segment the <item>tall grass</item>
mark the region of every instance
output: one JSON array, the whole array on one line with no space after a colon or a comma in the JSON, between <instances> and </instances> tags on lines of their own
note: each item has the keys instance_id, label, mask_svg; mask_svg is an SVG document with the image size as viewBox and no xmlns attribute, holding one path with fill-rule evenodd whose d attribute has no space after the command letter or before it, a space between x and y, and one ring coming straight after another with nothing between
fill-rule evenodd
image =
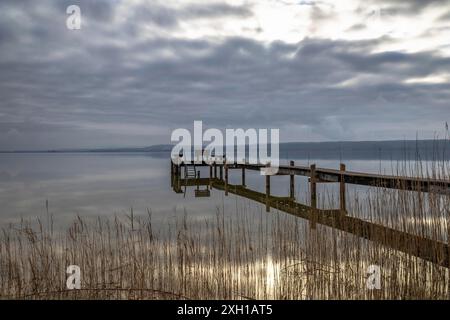
<instances>
[{"instance_id":1,"label":"tall grass","mask_svg":"<svg viewBox=\"0 0 450 320\"><path fill-rule=\"evenodd\" d=\"M2 228L0 239L0 297L22 299L413 299L449 299L449 269L337 229L318 224L312 229L309 221L274 210L267 214L261 205L240 198L234 209L217 207L215 214L201 219L192 219L187 212L182 217L154 226L150 210L146 215L137 215L133 212L128 216L92 219L77 217L65 231L54 231L52 218L34 223L25 221ZM349 203L349 215L406 232L442 242L448 242L450 195L376 188L370 188L362 201L356 193ZM81 269L81 290L66 290L66 267L77 264ZM369 265L378 265L381 269L381 289L369 291L367 283ZM332 196L324 195L320 205L334 201ZM448 178L442 171L438 178Z\"/></svg>"}]
</instances>

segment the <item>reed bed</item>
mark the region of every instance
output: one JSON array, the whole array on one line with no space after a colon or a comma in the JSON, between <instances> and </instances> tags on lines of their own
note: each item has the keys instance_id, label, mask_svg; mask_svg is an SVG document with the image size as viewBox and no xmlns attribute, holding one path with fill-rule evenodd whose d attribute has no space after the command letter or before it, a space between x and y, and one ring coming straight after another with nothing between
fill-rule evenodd
<instances>
[{"instance_id":1,"label":"reed bed","mask_svg":"<svg viewBox=\"0 0 450 320\"><path fill-rule=\"evenodd\" d=\"M217 207L215 213L200 219L191 217L187 211L177 218L155 223L150 210L137 216L132 209L129 215L95 219L78 217L64 230L55 231L50 214L43 222L22 221L3 228L0 237L0 298L5 299L449 299L449 269L380 244L334 228L318 224L314 229L309 221L272 209L270 213L265 213L262 205L236 197L235 207ZM448 243L450 195L431 192L392 190L381 188L369 188L362 197L358 192L351 195L348 214L378 224L441 242ZM70 265L78 265L81 270L81 289L68 291L66 268ZM367 286L370 265L380 266L380 288L372 290ZM322 195L320 206L333 205L335 201L332 195ZM435 177L448 179L447 173L443 171L437 176L434 168Z\"/></svg>"}]
</instances>

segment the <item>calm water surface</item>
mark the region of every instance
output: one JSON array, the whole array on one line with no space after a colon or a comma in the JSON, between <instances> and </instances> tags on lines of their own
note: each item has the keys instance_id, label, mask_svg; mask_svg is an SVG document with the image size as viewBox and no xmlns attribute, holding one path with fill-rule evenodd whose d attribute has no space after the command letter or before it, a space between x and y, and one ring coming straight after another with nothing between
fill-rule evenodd
<instances>
[{"instance_id":1,"label":"calm water surface","mask_svg":"<svg viewBox=\"0 0 450 320\"><path fill-rule=\"evenodd\" d=\"M22 218L33 218L46 216L46 200L49 204L49 210L59 223L73 219L76 215L87 216L111 216L129 213L131 207L136 215L146 214L147 209L151 210L153 218L157 221L174 218L187 212L191 219L201 219L214 216L218 207L233 210L237 202L250 201L233 195L225 198L222 191L213 190L210 198L194 198L194 188L189 189L185 197L181 194L175 194L170 187L170 161L167 154L157 153L103 153L45 154L0 154L0 200L1 204L0 225L18 221ZM379 173L383 172L390 173L395 165L388 161L346 160L347 170ZM272 194L284 196L289 194L288 177L274 177L272 181ZM253 189L264 192L264 179L256 172L247 172L247 185ZM314 162L320 167L331 168L338 168L340 160L296 160L297 165L307 165ZM307 177L296 177L297 198L302 202L307 202ZM319 184L319 191L328 190L332 195L336 190L336 184ZM240 170L230 172L230 183L240 184ZM349 192L363 191L365 187L349 186ZM201 176L207 176L208 172L205 167Z\"/></svg>"}]
</instances>

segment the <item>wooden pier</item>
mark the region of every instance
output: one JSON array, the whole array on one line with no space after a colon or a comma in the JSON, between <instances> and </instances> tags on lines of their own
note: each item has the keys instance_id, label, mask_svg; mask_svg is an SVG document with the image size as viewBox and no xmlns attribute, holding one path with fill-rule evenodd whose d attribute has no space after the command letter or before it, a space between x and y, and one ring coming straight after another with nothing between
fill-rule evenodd
<instances>
[{"instance_id":1,"label":"wooden pier","mask_svg":"<svg viewBox=\"0 0 450 320\"><path fill-rule=\"evenodd\" d=\"M290 165L280 165L275 175L268 173L265 178L266 190L266 194L270 195L270 182L271 176L290 176L290 197L295 198L295 176L304 176L309 177L311 200L311 206L316 208L317 202L317 183L339 183L340 187L340 209L344 212L346 209L345 196L346 184L370 186L392 189L427 192L431 192L439 194L450 194L450 181L411 177L405 177L365 173L346 171L346 166L342 163L339 170L331 169L317 168L315 164L308 166L296 166L294 161L290 161ZM204 163L194 165L200 167L208 166L210 169L210 179L217 178L217 172L219 168L219 179L225 181L225 194L228 194L228 180L229 170L240 169L242 173L242 185L246 185L245 178L245 170L262 171L267 166L254 164L236 164L218 163L208 164ZM175 165L171 162L171 172L181 175L182 168L184 168L185 178L191 178L190 174L192 165Z\"/></svg>"},{"instance_id":2,"label":"wooden pier","mask_svg":"<svg viewBox=\"0 0 450 320\"><path fill-rule=\"evenodd\" d=\"M225 195L231 193L247 198L265 205L267 212L272 208L309 220L311 228L316 228L316 223L340 230L420 258L444 267L449 268L449 247L447 243L408 233L353 217L347 215L345 198L346 184L352 184L422 192L446 193L450 192L450 181L380 175L346 171L345 165L341 164L339 170L317 168L314 164L309 167L296 166L292 160L289 166L280 166L278 171L275 175L265 174L265 193L246 188L245 170L253 170L260 171L268 166L245 164L196 164L196 167L209 166L209 177L202 178L198 175L195 179L182 175L182 167L186 172L186 167L191 165L174 165L171 161L171 184L175 192L183 193L182 189L191 186L205 186L224 191ZM317 183L339 183L340 201L340 207L333 210L317 209ZM295 178L298 175L309 177L310 191L310 206L295 202ZM289 183L290 187L289 196L282 197L272 196L270 186L271 176L290 175ZM241 185L228 184L229 170L241 170L242 180ZM217 168L221 174L217 178Z\"/></svg>"}]
</instances>

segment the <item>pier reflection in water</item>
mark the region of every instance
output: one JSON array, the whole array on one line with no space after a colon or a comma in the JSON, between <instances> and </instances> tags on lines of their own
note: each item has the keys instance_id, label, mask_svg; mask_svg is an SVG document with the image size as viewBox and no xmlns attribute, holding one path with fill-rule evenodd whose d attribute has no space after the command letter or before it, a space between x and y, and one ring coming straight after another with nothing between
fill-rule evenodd
<instances>
[{"instance_id":1,"label":"pier reflection in water","mask_svg":"<svg viewBox=\"0 0 450 320\"><path fill-rule=\"evenodd\" d=\"M265 193L247 188L245 181L245 169L260 170L264 166L240 165L230 165L226 164L220 165L188 165L184 164L178 165L171 164L171 185L174 192L185 195L189 188L193 188L196 197L209 197L211 189L222 190L226 196L230 193L265 205L267 213L272 208L298 217L309 221L310 228L315 229L317 224L333 228L359 237L430 262L437 265L447 268L449 267L449 248L448 243L406 232L351 216L347 215L345 190L346 180L358 184L416 192L427 192L448 193L450 182L416 178L410 178L357 173L348 174L345 170L345 165L341 164L340 171L324 169L317 169L314 164L308 169L304 167L289 171L285 167L278 171L278 175L290 175L289 196L285 197L272 195L270 188L271 175L267 174L261 177L265 182ZM340 203L340 209L318 209L316 183L335 183L339 183ZM309 176L310 194L310 201L309 205L297 202L295 198L294 181L295 174L299 174ZM239 169L242 173L241 184L229 184L229 173L230 169ZM205 178L200 175L200 171L195 169L206 166L209 168L209 176ZM193 170L195 174L190 176L188 172ZM289 165L294 168L294 162Z\"/></svg>"}]
</instances>

